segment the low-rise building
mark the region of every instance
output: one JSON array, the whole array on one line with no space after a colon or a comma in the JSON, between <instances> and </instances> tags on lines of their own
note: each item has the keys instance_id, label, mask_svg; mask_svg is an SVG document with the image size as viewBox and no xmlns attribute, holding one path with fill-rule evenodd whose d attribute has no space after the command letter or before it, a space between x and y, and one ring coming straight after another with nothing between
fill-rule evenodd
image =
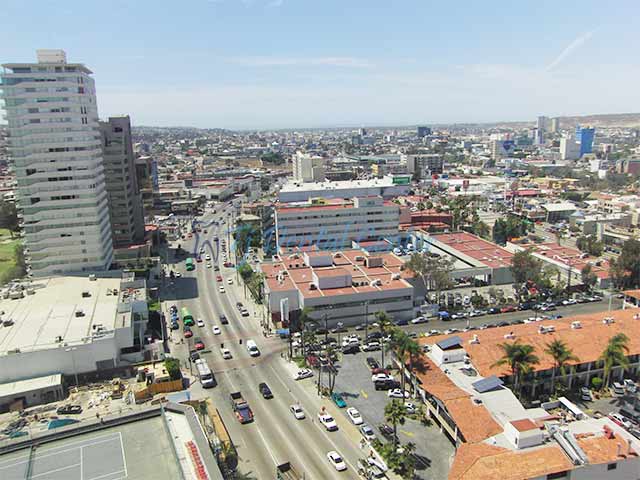
<instances>
[{"instance_id":1,"label":"low-rise building","mask_svg":"<svg viewBox=\"0 0 640 480\"><path fill-rule=\"evenodd\" d=\"M407 195L411 187L411 175L389 175L379 179L330 182L290 182L284 185L278 192L278 200L283 203L294 202L303 202L315 198L347 198L369 196L381 196L387 200L398 196Z\"/></svg>"},{"instance_id":2,"label":"low-rise building","mask_svg":"<svg viewBox=\"0 0 640 480\"><path fill-rule=\"evenodd\" d=\"M403 261L391 253L370 253L356 250L328 251L310 250L281 255L281 260L260 265L265 276L264 286L273 323L289 318L289 312L295 318L297 312L309 306L312 310L311 316L317 320L319 326L324 326L325 320L329 329L341 321L345 326L353 326L368 320L373 322L377 311L384 311L393 319L410 319L413 314L413 288L401 275Z\"/></svg>"}]
</instances>

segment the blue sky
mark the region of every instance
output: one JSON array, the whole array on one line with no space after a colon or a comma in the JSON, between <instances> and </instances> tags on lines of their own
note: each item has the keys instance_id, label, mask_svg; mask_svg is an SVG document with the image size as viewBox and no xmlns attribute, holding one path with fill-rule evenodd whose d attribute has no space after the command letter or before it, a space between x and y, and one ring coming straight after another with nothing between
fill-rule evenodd
<instances>
[{"instance_id":1,"label":"blue sky","mask_svg":"<svg viewBox=\"0 0 640 480\"><path fill-rule=\"evenodd\" d=\"M65 48L70 61L86 63L95 73L100 116L128 113L136 125L262 128L380 125L403 125L532 119L541 114L552 116L597 113L640 112L639 1L557 1L305 0L3 0L0 27L0 62L33 61L36 48Z\"/></svg>"}]
</instances>

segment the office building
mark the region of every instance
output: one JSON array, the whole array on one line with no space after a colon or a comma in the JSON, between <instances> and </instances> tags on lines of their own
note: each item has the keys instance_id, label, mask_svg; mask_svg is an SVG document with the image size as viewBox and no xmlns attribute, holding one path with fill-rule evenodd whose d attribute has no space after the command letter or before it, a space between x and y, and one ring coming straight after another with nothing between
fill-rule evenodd
<instances>
[{"instance_id":1,"label":"office building","mask_svg":"<svg viewBox=\"0 0 640 480\"><path fill-rule=\"evenodd\" d=\"M287 204L276 206L275 213L276 245L278 249L314 246L320 249L332 249L351 248L353 242L379 240L397 236L400 217L400 207L393 202L385 201L379 196L371 197L356 197L351 200L337 199L333 201L318 200L300 204Z\"/></svg>"},{"instance_id":2,"label":"office building","mask_svg":"<svg viewBox=\"0 0 640 480\"><path fill-rule=\"evenodd\" d=\"M443 156L439 154L402 154L401 159L407 166L407 171L415 177L418 180L428 179L431 175L443 173Z\"/></svg>"},{"instance_id":3,"label":"office building","mask_svg":"<svg viewBox=\"0 0 640 480\"><path fill-rule=\"evenodd\" d=\"M580 125L576 125L576 141L579 145L579 156L581 157L586 154L593 152L593 145L595 134L595 127L580 127Z\"/></svg>"},{"instance_id":4,"label":"office building","mask_svg":"<svg viewBox=\"0 0 640 480\"><path fill-rule=\"evenodd\" d=\"M313 156L309 154L301 152L297 152L293 160L293 180L296 182L320 182L324 180L325 173L324 164L324 158Z\"/></svg>"},{"instance_id":5,"label":"office building","mask_svg":"<svg viewBox=\"0 0 640 480\"><path fill-rule=\"evenodd\" d=\"M558 133L560 129L560 119L559 117L555 117L551 119L550 133Z\"/></svg>"},{"instance_id":6,"label":"office building","mask_svg":"<svg viewBox=\"0 0 640 480\"><path fill-rule=\"evenodd\" d=\"M503 158L508 157L514 152L515 148L515 142L512 140L492 140L490 144L491 155L492 159L497 160Z\"/></svg>"},{"instance_id":7,"label":"office building","mask_svg":"<svg viewBox=\"0 0 640 480\"><path fill-rule=\"evenodd\" d=\"M33 276L41 276L69 272L107 270L111 264L113 253L111 232L94 82L91 71L83 64L67 63L65 53L60 50L38 50L38 63L4 63L1 79L10 139L9 149L17 180L17 203L22 216L25 235L26 258Z\"/></svg>"},{"instance_id":8,"label":"office building","mask_svg":"<svg viewBox=\"0 0 640 480\"><path fill-rule=\"evenodd\" d=\"M419 138L423 138L432 134L432 130L430 127L422 126L418 126L417 129L417 137Z\"/></svg>"},{"instance_id":9,"label":"office building","mask_svg":"<svg viewBox=\"0 0 640 480\"><path fill-rule=\"evenodd\" d=\"M580 154L580 150L579 146L576 142L575 138L571 136L563 136L560 140L560 155L562 160L574 160L579 158Z\"/></svg>"},{"instance_id":10,"label":"office building","mask_svg":"<svg viewBox=\"0 0 640 480\"><path fill-rule=\"evenodd\" d=\"M544 135L545 131L544 129L537 128L535 129L534 130L534 145L543 145L545 141L545 139Z\"/></svg>"},{"instance_id":11,"label":"office building","mask_svg":"<svg viewBox=\"0 0 640 480\"><path fill-rule=\"evenodd\" d=\"M548 117L544 116L539 116L538 118L537 116L536 128L539 130L546 131L549 123L549 121Z\"/></svg>"},{"instance_id":12,"label":"office building","mask_svg":"<svg viewBox=\"0 0 640 480\"><path fill-rule=\"evenodd\" d=\"M133 152L130 120L128 116L110 117L108 121L99 123L102 138L104 169L106 185L109 202L109 209L114 248L126 247L144 242L144 217L142 207L142 196L137 180L135 160Z\"/></svg>"}]
</instances>

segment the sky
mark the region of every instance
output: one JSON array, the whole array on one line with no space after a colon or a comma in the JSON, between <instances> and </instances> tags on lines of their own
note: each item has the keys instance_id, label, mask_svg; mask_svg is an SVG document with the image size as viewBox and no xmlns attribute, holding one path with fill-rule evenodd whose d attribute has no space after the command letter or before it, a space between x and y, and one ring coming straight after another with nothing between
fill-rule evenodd
<instances>
[{"instance_id":1,"label":"sky","mask_svg":"<svg viewBox=\"0 0 640 480\"><path fill-rule=\"evenodd\" d=\"M0 63L34 61L36 48L64 48L69 61L84 63L95 72L100 117L129 113L135 125L244 129L260 129L482 122L534 120L539 114L548 116L640 112L640 30L638 24L640 2L621 0L607 2L586 0L537 1L326 0L1 0Z\"/></svg>"}]
</instances>

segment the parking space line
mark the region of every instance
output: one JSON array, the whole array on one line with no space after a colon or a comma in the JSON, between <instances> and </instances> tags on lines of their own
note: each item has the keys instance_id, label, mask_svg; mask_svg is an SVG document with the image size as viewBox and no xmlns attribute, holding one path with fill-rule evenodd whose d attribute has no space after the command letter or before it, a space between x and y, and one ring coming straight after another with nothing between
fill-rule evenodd
<instances>
[{"instance_id":1,"label":"parking space line","mask_svg":"<svg viewBox=\"0 0 640 480\"><path fill-rule=\"evenodd\" d=\"M412 432L411 432L404 430L400 430L400 434L401 433L409 437L414 437L415 434Z\"/></svg>"},{"instance_id":2,"label":"parking space line","mask_svg":"<svg viewBox=\"0 0 640 480\"><path fill-rule=\"evenodd\" d=\"M36 475L32 475L28 478L34 479L32 478L37 478L46 475L48 475L73 468L80 466L81 466L81 463L78 463L74 464L63 467L45 472Z\"/></svg>"},{"instance_id":3,"label":"parking space line","mask_svg":"<svg viewBox=\"0 0 640 480\"><path fill-rule=\"evenodd\" d=\"M360 392L362 396L366 399L368 399L368 395L364 390L360 390L362 391Z\"/></svg>"}]
</instances>

